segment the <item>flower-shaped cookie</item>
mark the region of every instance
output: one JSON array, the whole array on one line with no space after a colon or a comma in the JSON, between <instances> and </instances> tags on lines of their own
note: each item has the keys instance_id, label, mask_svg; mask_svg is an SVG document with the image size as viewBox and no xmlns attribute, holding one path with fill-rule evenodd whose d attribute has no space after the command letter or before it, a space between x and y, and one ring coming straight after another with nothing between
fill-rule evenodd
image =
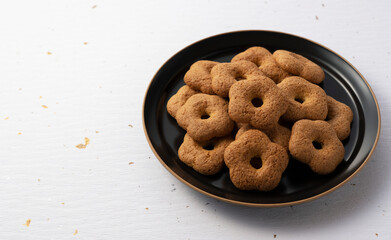
<instances>
[{"instance_id":1,"label":"flower-shaped cookie","mask_svg":"<svg viewBox=\"0 0 391 240\"><path fill-rule=\"evenodd\" d=\"M328 112L327 107L326 93L322 88L317 85L311 83L300 77L288 77L278 84L279 89L284 93L287 98L288 102L288 109L282 117L285 121L294 122L301 119L322 120L326 118Z\"/></svg>"},{"instance_id":2,"label":"flower-shaped cookie","mask_svg":"<svg viewBox=\"0 0 391 240\"><path fill-rule=\"evenodd\" d=\"M335 131L331 125L325 121L318 120L312 121L307 119L298 121L293 125L291 137L289 143L289 150L292 156L299 161L309 165L314 172L324 175L333 172L343 159L345 151L344 147L340 140L339 140Z\"/></svg>"},{"instance_id":3,"label":"flower-shaped cookie","mask_svg":"<svg viewBox=\"0 0 391 240\"><path fill-rule=\"evenodd\" d=\"M232 86L229 95L230 100L229 103L229 116L235 121L241 123L249 123L256 128L263 130L271 129L274 128L282 114L284 114L287 109L288 105L285 97L280 90L270 78L263 77L253 80L239 81Z\"/></svg>"},{"instance_id":4,"label":"flower-shaped cookie","mask_svg":"<svg viewBox=\"0 0 391 240\"><path fill-rule=\"evenodd\" d=\"M269 191L277 187L280 181L282 173L285 171L289 160L287 152L279 145L271 142L267 136L262 132L258 130L248 130L226 148L224 155L224 160L229 170L231 180L236 187L243 190L250 190Z\"/></svg>"},{"instance_id":5,"label":"flower-shaped cookie","mask_svg":"<svg viewBox=\"0 0 391 240\"><path fill-rule=\"evenodd\" d=\"M214 92L212 88L212 79L210 73L213 67L220 63L212 61L204 60L200 60L191 65L190 69L188 71L185 75L184 78L184 82L190 87L195 90L200 91L207 94L214 94Z\"/></svg>"},{"instance_id":6,"label":"flower-shaped cookie","mask_svg":"<svg viewBox=\"0 0 391 240\"><path fill-rule=\"evenodd\" d=\"M205 141L217 137L227 136L233 129L234 125L233 121L229 118L228 111L228 103L222 98L216 95L210 95L199 93L190 97L182 107L177 111L176 116L177 123L188 132L188 133L195 141Z\"/></svg>"},{"instance_id":7,"label":"flower-shaped cookie","mask_svg":"<svg viewBox=\"0 0 391 240\"><path fill-rule=\"evenodd\" d=\"M226 97L229 95L229 91L232 85L238 81L255 79L264 76L261 70L259 70L255 64L248 61L239 61L232 63L222 63L217 65L213 68L211 72L212 80L212 85L213 91L217 94L222 97Z\"/></svg>"},{"instance_id":8,"label":"flower-shaped cookie","mask_svg":"<svg viewBox=\"0 0 391 240\"><path fill-rule=\"evenodd\" d=\"M233 57L231 62L235 62L244 60L252 62L257 65L262 72L268 77L277 83L281 82L282 80L291 75L280 67L279 67L272 55L266 48L260 47L251 47L245 51L240 53Z\"/></svg>"},{"instance_id":9,"label":"flower-shaped cookie","mask_svg":"<svg viewBox=\"0 0 391 240\"><path fill-rule=\"evenodd\" d=\"M193 95L200 92L195 91L186 85L179 89L177 93L172 96L167 103L167 110L170 115L175 118L176 114L180 107L182 107L189 98Z\"/></svg>"},{"instance_id":10,"label":"flower-shaped cookie","mask_svg":"<svg viewBox=\"0 0 391 240\"><path fill-rule=\"evenodd\" d=\"M186 134L183 142L178 151L178 155L180 160L196 171L202 174L207 175L212 175L218 173L222 168L224 164L224 152L226 148L233 140L231 136L220 138L214 138L210 140L202 142L197 142L193 139L187 134Z\"/></svg>"},{"instance_id":11,"label":"flower-shaped cookie","mask_svg":"<svg viewBox=\"0 0 391 240\"><path fill-rule=\"evenodd\" d=\"M290 137L291 133L290 129L283 126L278 123L277 124L274 128L263 131L269 138L271 141L280 145L286 149L288 151ZM238 130L235 136L235 139L237 139L245 132L252 129L257 129L255 128L249 124L245 123L237 123L237 126Z\"/></svg>"},{"instance_id":12,"label":"flower-shaped cookie","mask_svg":"<svg viewBox=\"0 0 391 240\"><path fill-rule=\"evenodd\" d=\"M279 67L293 75L299 76L313 83L318 84L324 80L325 76L324 72L321 67L314 63L308 59L298 54L284 50L278 50L273 53L273 56Z\"/></svg>"},{"instance_id":13,"label":"flower-shaped cookie","mask_svg":"<svg viewBox=\"0 0 391 240\"><path fill-rule=\"evenodd\" d=\"M353 114L352 110L348 106L343 103L340 102L329 96L327 96L328 112L327 118L327 122L333 127L336 132L338 137L341 141L347 138L350 134L350 130L351 130L350 126L352 121L353 121Z\"/></svg>"}]
</instances>

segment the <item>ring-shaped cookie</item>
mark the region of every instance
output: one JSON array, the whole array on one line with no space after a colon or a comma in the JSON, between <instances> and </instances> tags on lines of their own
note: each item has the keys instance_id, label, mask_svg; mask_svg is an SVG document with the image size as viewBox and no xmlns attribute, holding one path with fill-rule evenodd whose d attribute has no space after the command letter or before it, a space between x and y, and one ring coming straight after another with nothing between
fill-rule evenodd
<instances>
[{"instance_id":1,"label":"ring-shaped cookie","mask_svg":"<svg viewBox=\"0 0 391 240\"><path fill-rule=\"evenodd\" d=\"M293 75L299 76L313 83L318 84L324 80L325 76L324 72L321 67L316 64L308 59L298 54L284 50L278 50L273 53L274 59L281 68Z\"/></svg>"},{"instance_id":2,"label":"ring-shaped cookie","mask_svg":"<svg viewBox=\"0 0 391 240\"><path fill-rule=\"evenodd\" d=\"M286 99L279 89L271 79L266 77L262 77L254 80L239 81L232 86L229 95L230 100L229 103L229 116L235 121L241 123L249 123L256 128L263 130L274 128L282 114L284 114L288 106Z\"/></svg>"},{"instance_id":3,"label":"ring-shaped cookie","mask_svg":"<svg viewBox=\"0 0 391 240\"><path fill-rule=\"evenodd\" d=\"M327 122L333 127L336 132L338 137L341 141L347 138L350 134L351 126L350 128L351 123L353 120L353 114L352 110L348 106L343 103L340 102L329 96L327 96L328 109Z\"/></svg>"},{"instance_id":4,"label":"ring-shaped cookie","mask_svg":"<svg viewBox=\"0 0 391 240\"><path fill-rule=\"evenodd\" d=\"M234 125L233 121L229 118L228 111L228 105L227 101L216 95L210 95L199 93L190 97L182 107L177 111L176 118L178 125L185 129L192 138L197 141L205 141L217 137L222 137L230 134L233 129Z\"/></svg>"},{"instance_id":5,"label":"ring-shaped cookie","mask_svg":"<svg viewBox=\"0 0 391 240\"><path fill-rule=\"evenodd\" d=\"M263 131L269 138L271 141L280 145L283 147L288 151L289 149L289 142L291 134L291 133L290 129L283 126L277 123L277 124L274 128ZM252 129L257 129L255 128L249 124L245 123L237 123L238 130L235 136L235 139L237 139L245 132Z\"/></svg>"},{"instance_id":6,"label":"ring-shaped cookie","mask_svg":"<svg viewBox=\"0 0 391 240\"><path fill-rule=\"evenodd\" d=\"M328 112L327 107L326 93L322 88L317 85L311 83L300 77L293 76L295 77L289 77L285 79L277 85L286 96L288 103L288 109L282 117L285 121L294 122L301 119L322 120L326 118Z\"/></svg>"},{"instance_id":7,"label":"ring-shaped cookie","mask_svg":"<svg viewBox=\"0 0 391 240\"><path fill-rule=\"evenodd\" d=\"M197 142L193 139L187 134L186 134L183 142L178 151L178 155L180 160L196 171L202 174L207 175L212 175L218 173L222 168L224 164L224 152L226 148L233 140L231 136L220 138L214 138L210 140L202 142Z\"/></svg>"},{"instance_id":8,"label":"ring-shaped cookie","mask_svg":"<svg viewBox=\"0 0 391 240\"><path fill-rule=\"evenodd\" d=\"M193 95L200 92L198 92L190 88L190 87L186 85L182 87L181 87L176 94L175 94L168 100L167 105L167 110L170 115L175 118L176 114L180 107L182 107L188 99L189 98Z\"/></svg>"},{"instance_id":9,"label":"ring-shaped cookie","mask_svg":"<svg viewBox=\"0 0 391 240\"><path fill-rule=\"evenodd\" d=\"M258 130L248 130L226 148L224 155L224 160L229 170L231 180L236 187L243 190L250 190L269 191L277 187L281 179L282 174L286 168L289 160L287 152L279 145L271 142L267 136L262 132Z\"/></svg>"},{"instance_id":10,"label":"ring-shaped cookie","mask_svg":"<svg viewBox=\"0 0 391 240\"><path fill-rule=\"evenodd\" d=\"M281 82L282 80L290 75L288 72L279 67L272 55L268 50L262 47L251 47L245 51L238 54L232 58L231 62L235 62L244 60L252 62L257 65L262 72L268 77L277 83Z\"/></svg>"},{"instance_id":11,"label":"ring-shaped cookie","mask_svg":"<svg viewBox=\"0 0 391 240\"><path fill-rule=\"evenodd\" d=\"M312 170L317 173L323 175L333 172L342 161L344 157L345 150L341 141L339 140L335 131L331 125L325 121L317 120L313 121L307 119L298 121L293 125L291 137L289 143L289 150L292 156L299 161L309 165Z\"/></svg>"},{"instance_id":12,"label":"ring-shaped cookie","mask_svg":"<svg viewBox=\"0 0 391 240\"><path fill-rule=\"evenodd\" d=\"M214 94L214 92L212 88L212 79L210 73L213 67L220 63L212 61L205 60L201 60L192 64L190 68L186 73L184 77L184 81L188 86L197 91L200 91L207 94Z\"/></svg>"},{"instance_id":13,"label":"ring-shaped cookie","mask_svg":"<svg viewBox=\"0 0 391 240\"><path fill-rule=\"evenodd\" d=\"M218 95L222 97L228 97L231 86L235 83L242 80L248 80L258 78L264 76L261 70L259 70L255 64L251 62L247 61L240 61L232 63L222 63L217 65L213 68L211 72L212 80L212 87L214 92Z\"/></svg>"}]
</instances>

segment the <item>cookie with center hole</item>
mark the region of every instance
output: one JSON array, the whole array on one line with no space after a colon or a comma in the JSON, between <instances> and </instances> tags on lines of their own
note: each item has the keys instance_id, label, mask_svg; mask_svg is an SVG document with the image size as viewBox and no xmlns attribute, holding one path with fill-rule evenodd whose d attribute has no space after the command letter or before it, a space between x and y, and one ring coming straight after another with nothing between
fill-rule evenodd
<instances>
[{"instance_id":1,"label":"cookie with center hole","mask_svg":"<svg viewBox=\"0 0 391 240\"><path fill-rule=\"evenodd\" d=\"M188 86L197 91L199 91L208 94L214 94L214 92L212 88L212 83L211 72L212 68L218 64L220 63L212 61L205 60L201 60L192 64L190 68L186 73L184 77L184 81Z\"/></svg>"},{"instance_id":2,"label":"cookie with center hole","mask_svg":"<svg viewBox=\"0 0 391 240\"><path fill-rule=\"evenodd\" d=\"M340 102L329 96L327 96L328 112L328 114L326 119L329 124L333 127L336 132L338 137L341 141L346 139L350 135L351 127L350 127L353 120L353 113L349 106L341 102Z\"/></svg>"},{"instance_id":3,"label":"cookie with center hole","mask_svg":"<svg viewBox=\"0 0 391 240\"><path fill-rule=\"evenodd\" d=\"M292 75L300 76L301 77L312 83L317 84L321 83L324 80L325 76L323 69L319 66L310 60L298 54L289 51L283 50L277 50L272 54L275 60L279 66L281 68Z\"/></svg>"},{"instance_id":4,"label":"cookie with center hole","mask_svg":"<svg viewBox=\"0 0 391 240\"><path fill-rule=\"evenodd\" d=\"M229 116L235 121L241 123L248 123L261 130L265 130L274 128L282 114L284 114L288 107L286 98L271 79L266 77L262 77L254 80L239 81L231 87L229 95Z\"/></svg>"},{"instance_id":5,"label":"cookie with center hole","mask_svg":"<svg viewBox=\"0 0 391 240\"><path fill-rule=\"evenodd\" d=\"M192 89L188 86L186 85L182 87L181 87L176 94L175 94L168 100L167 105L167 110L170 115L175 118L176 114L180 107L182 107L189 98L195 94L199 93L199 92Z\"/></svg>"},{"instance_id":6,"label":"cookie with center hole","mask_svg":"<svg viewBox=\"0 0 391 240\"><path fill-rule=\"evenodd\" d=\"M258 130L248 130L242 134L239 138L232 142L226 149L224 155L224 160L226 165L229 169L230 178L233 184L238 188L242 190L249 190L270 191L277 187L281 179L281 175L285 170L288 164L289 159L287 153L283 147L277 144L271 142L269 138L262 132Z\"/></svg>"},{"instance_id":7,"label":"cookie with center hole","mask_svg":"<svg viewBox=\"0 0 391 240\"><path fill-rule=\"evenodd\" d=\"M274 128L263 131L269 138L271 141L280 145L286 149L288 152L289 146L289 142L291 134L291 132L289 128L283 126L278 123L277 124ZM245 132L252 129L257 129L255 128L249 124L245 123L237 123L238 130L235 136L235 139L237 139Z\"/></svg>"},{"instance_id":8,"label":"cookie with center hole","mask_svg":"<svg viewBox=\"0 0 391 240\"><path fill-rule=\"evenodd\" d=\"M292 156L299 161L309 165L314 172L321 175L329 174L335 170L337 166L341 163L344 157L345 150L343 145L332 126L325 121L317 120L308 120L306 119L298 121L293 125L291 137L289 143L289 150Z\"/></svg>"},{"instance_id":9,"label":"cookie with center hole","mask_svg":"<svg viewBox=\"0 0 391 240\"><path fill-rule=\"evenodd\" d=\"M221 170L224 165L224 152L227 146L233 141L232 136L229 136L221 138L214 138L210 140L202 142L198 142L193 139L187 134L186 134L183 142L180 147L178 151L178 155L180 160L193 169L198 172L205 175L212 175L217 173Z\"/></svg>"},{"instance_id":10,"label":"cookie with center hole","mask_svg":"<svg viewBox=\"0 0 391 240\"><path fill-rule=\"evenodd\" d=\"M213 68L211 72L212 80L212 85L213 91L217 94L222 97L228 97L231 86L238 81L255 79L264 76L261 70L259 70L255 64L251 62L247 61L239 61L231 63L222 63L217 65Z\"/></svg>"},{"instance_id":11,"label":"cookie with center hole","mask_svg":"<svg viewBox=\"0 0 391 240\"><path fill-rule=\"evenodd\" d=\"M262 47L256 46L257 47L252 47L238 54L232 58L231 62L243 61L243 60L252 62L257 65L262 72L268 77L277 83L281 82L281 81L292 74L284 70L278 65L273 56L267 49Z\"/></svg>"},{"instance_id":12,"label":"cookie with center hole","mask_svg":"<svg viewBox=\"0 0 391 240\"><path fill-rule=\"evenodd\" d=\"M322 88L315 84L311 83L300 77L293 76L295 77L289 77L283 80L281 83L277 84L278 87L283 93L285 95L288 102L288 107L285 113L282 117L282 119L289 122L293 122L297 121L301 119L322 120L326 118L328 112L326 96L327 96L325 92Z\"/></svg>"},{"instance_id":13,"label":"cookie with center hole","mask_svg":"<svg viewBox=\"0 0 391 240\"><path fill-rule=\"evenodd\" d=\"M197 141L205 141L217 137L222 137L231 133L234 127L234 123L230 118L228 114L228 102L222 98L216 95L210 95L199 93L190 97L182 107L176 112L176 118L178 125L185 129L192 138Z\"/></svg>"}]
</instances>

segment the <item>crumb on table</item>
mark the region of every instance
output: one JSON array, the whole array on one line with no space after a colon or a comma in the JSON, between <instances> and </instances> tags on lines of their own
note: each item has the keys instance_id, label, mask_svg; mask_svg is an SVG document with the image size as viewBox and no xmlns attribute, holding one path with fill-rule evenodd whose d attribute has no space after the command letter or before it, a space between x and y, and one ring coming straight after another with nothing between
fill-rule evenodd
<instances>
[{"instance_id":1,"label":"crumb on table","mask_svg":"<svg viewBox=\"0 0 391 240\"><path fill-rule=\"evenodd\" d=\"M31 219L27 219L25 224L23 224L24 226L29 227L30 223L31 223Z\"/></svg>"},{"instance_id":2,"label":"crumb on table","mask_svg":"<svg viewBox=\"0 0 391 240\"><path fill-rule=\"evenodd\" d=\"M76 145L76 148L83 149L85 149L87 145L88 145L90 141L89 138L85 137L85 143L84 144L80 144Z\"/></svg>"}]
</instances>

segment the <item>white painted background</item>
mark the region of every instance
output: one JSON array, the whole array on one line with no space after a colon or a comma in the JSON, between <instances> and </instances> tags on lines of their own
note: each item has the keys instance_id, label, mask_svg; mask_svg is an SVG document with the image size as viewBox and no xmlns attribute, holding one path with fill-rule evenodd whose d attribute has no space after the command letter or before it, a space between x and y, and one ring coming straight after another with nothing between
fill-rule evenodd
<instances>
[{"instance_id":1,"label":"white painted background","mask_svg":"<svg viewBox=\"0 0 391 240\"><path fill-rule=\"evenodd\" d=\"M34 240L59 239L330 239L391 239L391 163L390 159L391 127L390 123L391 109L391 1L271 1L119 1L111 0L25 1L2 1L0 8L0 239ZM141 118L143 97L150 80L161 65L180 49L200 39L223 32L248 29L264 29L288 32L314 40L332 49L350 61L367 79L377 96L382 114L382 134L377 148L371 160L354 179L333 193L312 202L292 207L265 209L248 208L217 201L190 189L171 175L159 162L150 150L144 135ZM83 150L74 146L83 142L87 136L91 143ZM23 226L31 218L30 227Z\"/></svg>"}]
</instances>

